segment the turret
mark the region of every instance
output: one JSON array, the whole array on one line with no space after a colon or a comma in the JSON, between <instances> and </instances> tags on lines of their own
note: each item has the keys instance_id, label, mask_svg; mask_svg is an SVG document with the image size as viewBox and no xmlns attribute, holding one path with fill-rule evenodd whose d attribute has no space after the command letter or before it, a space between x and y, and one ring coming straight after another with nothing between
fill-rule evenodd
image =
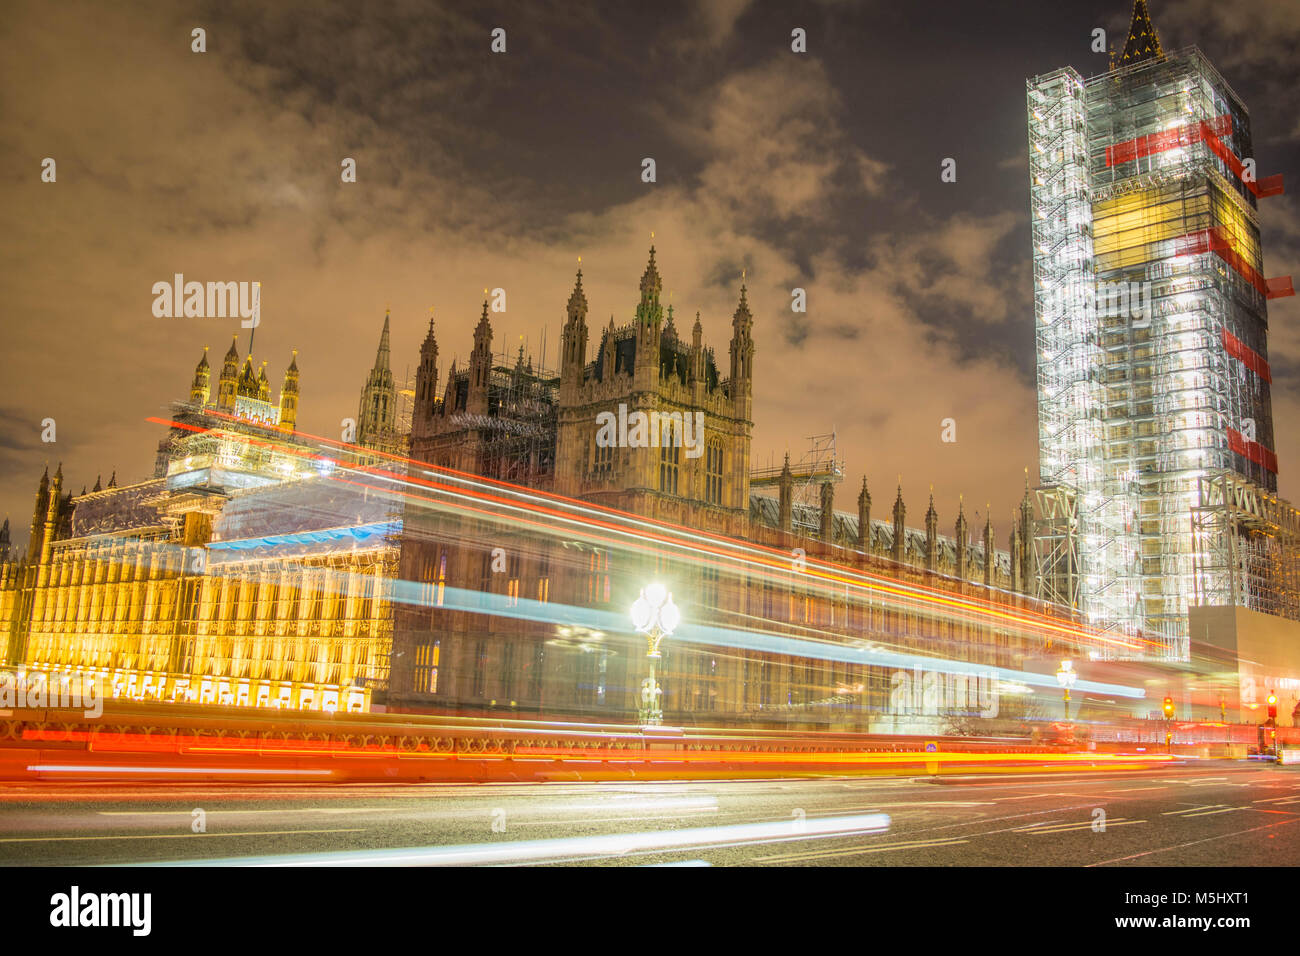
<instances>
[{"instance_id":1,"label":"turret","mask_svg":"<svg viewBox=\"0 0 1300 956\"><path fill-rule=\"evenodd\" d=\"M427 436L432 433L434 412L436 405L438 372L437 367L438 353L433 316L431 308L428 331L420 349L420 362L416 372L415 403L412 412L412 436Z\"/></svg>"},{"instance_id":2,"label":"turret","mask_svg":"<svg viewBox=\"0 0 1300 956\"><path fill-rule=\"evenodd\" d=\"M895 562L902 563L905 559L906 554L905 543L905 520L906 510L901 493L901 484L900 482L893 510L893 538L892 557Z\"/></svg>"},{"instance_id":3,"label":"turret","mask_svg":"<svg viewBox=\"0 0 1300 956\"><path fill-rule=\"evenodd\" d=\"M966 579L968 567L968 531L967 520L964 514L964 503L959 498L959 511L954 529L956 544L956 576L962 580Z\"/></svg>"},{"instance_id":4,"label":"turret","mask_svg":"<svg viewBox=\"0 0 1300 956\"><path fill-rule=\"evenodd\" d=\"M1021 541L1018 517L1013 513L1011 534L1009 543L1011 574L1011 589L1019 593L1022 589L1022 568L1021 563L1018 559L1021 547Z\"/></svg>"},{"instance_id":5,"label":"turret","mask_svg":"<svg viewBox=\"0 0 1300 956\"><path fill-rule=\"evenodd\" d=\"M201 408L205 407L208 403L210 395L210 376L211 372L207 357L208 347L204 346L203 354L196 368L190 391L190 403Z\"/></svg>"},{"instance_id":6,"label":"turret","mask_svg":"<svg viewBox=\"0 0 1300 956\"><path fill-rule=\"evenodd\" d=\"M779 525L782 531L788 532L792 531L792 512L793 478L789 464L789 456L788 451L785 456L784 463L779 480Z\"/></svg>"},{"instance_id":7,"label":"turret","mask_svg":"<svg viewBox=\"0 0 1300 956\"><path fill-rule=\"evenodd\" d=\"M231 346L224 358L222 367L218 382L218 410L229 413L235 408L238 385L239 367L239 357L237 349L237 333L233 338Z\"/></svg>"},{"instance_id":8,"label":"turret","mask_svg":"<svg viewBox=\"0 0 1300 956\"><path fill-rule=\"evenodd\" d=\"M491 343L493 335L488 312L488 301L485 299L480 319L474 332L474 348L470 359L467 413L477 415L487 415L489 406L489 385L492 361Z\"/></svg>"},{"instance_id":9,"label":"turret","mask_svg":"<svg viewBox=\"0 0 1300 956\"><path fill-rule=\"evenodd\" d=\"M932 572L937 571L938 534L937 536L938 518L934 504L933 493L931 493L925 520L926 536L926 570Z\"/></svg>"},{"instance_id":10,"label":"turret","mask_svg":"<svg viewBox=\"0 0 1300 956\"><path fill-rule=\"evenodd\" d=\"M858 499L858 549L866 553L870 553L871 547L871 526L870 521L871 499L865 475Z\"/></svg>"},{"instance_id":11,"label":"turret","mask_svg":"<svg viewBox=\"0 0 1300 956\"><path fill-rule=\"evenodd\" d=\"M29 563L36 562L41 552L45 523L50 497L50 477L47 465L38 486L30 531L27 558Z\"/></svg>"},{"instance_id":12,"label":"turret","mask_svg":"<svg viewBox=\"0 0 1300 956\"><path fill-rule=\"evenodd\" d=\"M267 363L264 360L261 364L258 381L258 397L260 401L268 402L270 395L270 385L266 370Z\"/></svg>"},{"instance_id":13,"label":"turret","mask_svg":"<svg viewBox=\"0 0 1300 956\"><path fill-rule=\"evenodd\" d=\"M731 374L731 396L737 416L745 421L752 421L752 366L754 347L752 336L753 319L748 306L746 286L742 283L738 305L733 317L733 334L730 344Z\"/></svg>"},{"instance_id":14,"label":"turret","mask_svg":"<svg viewBox=\"0 0 1300 956\"><path fill-rule=\"evenodd\" d=\"M281 428L287 431L294 431L296 427L296 420L299 398L299 371L296 361L297 350L295 348L292 352L291 362L286 371L280 397L280 411L279 424Z\"/></svg>"},{"instance_id":15,"label":"turret","mask_svg":"<svg viewBox=\"0 0 1300 956\"><path fill-rule=\"evenodd\" d=\"M575 388L581 385L586 361L588 334L586 320L588 305L582 285L582 270L578 268L574 288L569 298L566 309L566 317L562 335L561 388L567 399Z\"/></svg>"},{"instance_id":16,"label":"turret","mask_svg":"<svg viewBox=\"0 0 1300 956\"><path fill-rule=\"evenodd\" d=\"M1019 560L1021 585L1025 593L1031 593L1035 579L1034 558L1034 530L1033 507L1027 472L1026 475L1025 490L1020 507L1020 552L1012 557Z\"/></svg>"},{"instance_id":17,"label":"turret","mask_svg":"<svg viewBox=\"0 0 1300 956\"><path fill-rule=\"evenodd\" d=\"M994 573L995 569L994 538L994 533L991 522L991 510L988 510L983 536L984 556L984 585L992 586L995 579Z\"/></svg>"},{"instance_id":18,"label":"turret","mask_svg":"<svg viewBox=\"0 0 1300 956\"><path fill-rule=\"evenodd\" d=\"M664 311L661 304L662 282L655 259L655 249L652 244L649 253L649 260L640 282L640 298L635 312L636 348L634 367L631 371L638 389L651 390L657 388L659 377L660 349Z\"/></svg>"}]
</instances>

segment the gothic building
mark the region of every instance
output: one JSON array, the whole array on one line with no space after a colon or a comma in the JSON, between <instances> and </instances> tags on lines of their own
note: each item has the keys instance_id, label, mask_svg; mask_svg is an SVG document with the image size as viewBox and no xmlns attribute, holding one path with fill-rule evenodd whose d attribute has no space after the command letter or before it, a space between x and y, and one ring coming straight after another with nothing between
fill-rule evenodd
<instances>
[{"instance_id":1,"label":"gothic building","mask_svg":"<svg viewBox=\"0 0 1300 956\"><path fill-rule=\"evenodd\" d=\"M230 346L213 395L206 353L193 374L189 402L177 404L152 479L73 495L64 491L62 471L40 481L26 556L0 565L0 623L7 635L0 667L98 676L113 695L234 705L357 710L374 698L395 709L567 714L622 721L636 714L645 647L627 624L626 609L650 579L668 582L691 626L665 645L659 671L667 717L867 727L890 713L894 667L869 656L882 648L1013 669L1043 650L1043 635L1024 621L1069 618L1024 596L1033 578L1027 504L1014 519L1010 552L996 550L990 521L973 542L963 506L947 536L932 498L921 528L908 527L901 485L888 518L875 517L865 482L851 514L834 510L835 484L799 491L788 462L772 483L750 485L755 323L744 285L738 291L725 373L704 341L698 312L688 340L678 334L652 248L630 323L610 321L593 341L580 271L566 306L560 367L552 373L525 355L493 354L490 308L484 303L467 365L440 376L433 320L420 347L409 435L402 433L386 315L376 359L360 394L356 441L329 452L295 435L300 384L295 356L275 405L265 370Z\"/></svg>"}]
</instances>

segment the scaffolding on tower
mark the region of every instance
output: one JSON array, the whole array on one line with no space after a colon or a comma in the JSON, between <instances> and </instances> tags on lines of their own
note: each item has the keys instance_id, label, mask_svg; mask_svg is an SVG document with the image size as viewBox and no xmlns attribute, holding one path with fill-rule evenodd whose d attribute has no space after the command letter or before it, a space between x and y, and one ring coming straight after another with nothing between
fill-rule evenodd
<instances>
[{"instance_id":1,"label":"scaffolding on tower","mask_svg":"<svg viewBox=\"0 0 1300 956\"><path fill-rule=\"evenodd\" d=\"M836 434L833 429L831 433L809 436L807 449L799 460L790 464L792 479L792 531L815 537L820 531L821 486L828 482L837 484L843 480L846 462L837 453ZM770 464L765 467L752 470L750 477L750 490L770 496L778 493L784 464Z\"/></svg>"}]
</instances>

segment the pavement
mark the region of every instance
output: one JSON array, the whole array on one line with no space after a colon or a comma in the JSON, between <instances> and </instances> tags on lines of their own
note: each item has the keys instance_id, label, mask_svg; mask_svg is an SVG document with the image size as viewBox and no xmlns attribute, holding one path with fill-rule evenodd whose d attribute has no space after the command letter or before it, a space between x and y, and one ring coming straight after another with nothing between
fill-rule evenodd
<instances>
[{"instance_id":1,"label":"pavement","mask_svg":"<svg viewBox=\"0 0 1300 956\"><path fill-rule=\"evenodd\" d=\"M865 778L498 784L241 784L45 783L10 785L0 790L0 865L44 866L147 863L322 865L494 865L993 866L1290 866L1300 862L1300 769L1249 761L1191 761L1142 770Z\"/></svg>"}]
</instances>

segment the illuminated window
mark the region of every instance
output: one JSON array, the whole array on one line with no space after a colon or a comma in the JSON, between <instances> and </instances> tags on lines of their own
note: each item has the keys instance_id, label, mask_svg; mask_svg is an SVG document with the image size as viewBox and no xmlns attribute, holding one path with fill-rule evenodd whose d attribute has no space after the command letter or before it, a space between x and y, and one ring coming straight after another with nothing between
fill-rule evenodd
<instances>
[{"instance_id":1,"label":"illuminated window","mask_svg":"<svg viewBox=\"0 0 1300 956\"><path fill-rule=\"evenodd\" d=\"M588 598L589 602L609 602L610 596L609 552L593 551L589 560L589 575Z\"/></svg>"},{"instance_id":2,"label":"illuminated window","mask_svg":"<svg viewBox=\"0 0 1300 956\"><path fill-rule=\"evenodd\" d=\"M447 556L444 550L439 557L438 573L437 576L435 602L437 606L443 606L446 580Z\"/></svg>"}]
</instances>

